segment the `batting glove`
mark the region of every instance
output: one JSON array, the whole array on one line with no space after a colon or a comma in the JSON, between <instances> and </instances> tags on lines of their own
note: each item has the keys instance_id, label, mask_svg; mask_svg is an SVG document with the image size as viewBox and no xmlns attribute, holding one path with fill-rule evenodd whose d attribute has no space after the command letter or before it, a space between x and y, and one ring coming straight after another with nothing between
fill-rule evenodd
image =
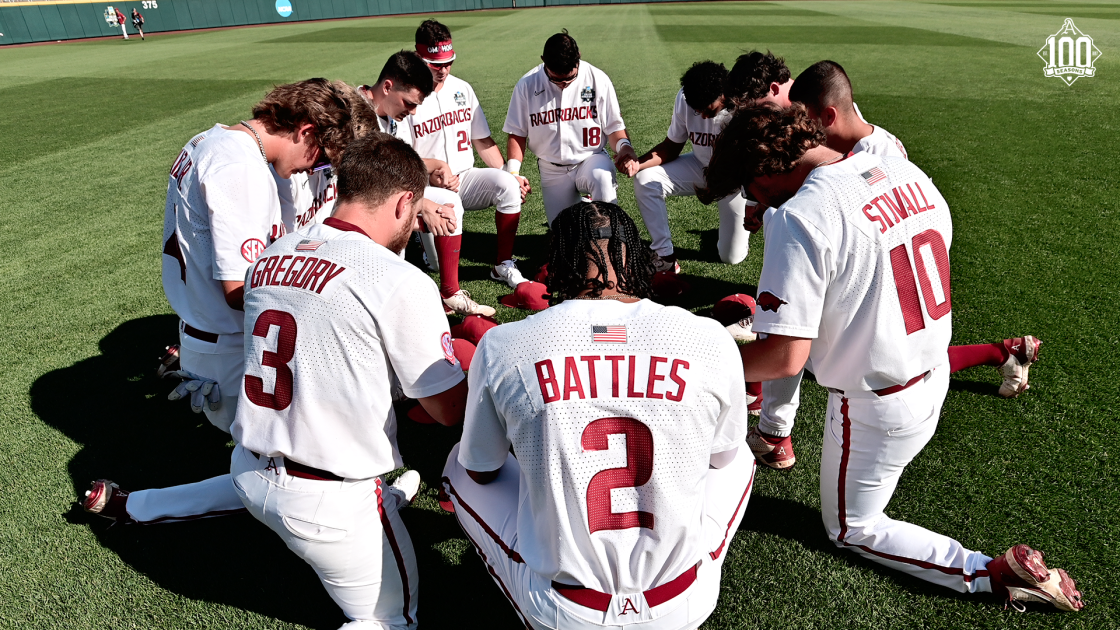
<instances>
[{"instance_id":1,"label":"batting glove","mask_svg":"<svg viewBox=\"0 0 1120 630\"><path fill-rule=\"evenodd\" d=\"M167 376L177 377L184 380L168 395L168 400L174 401L189 396L193 413L202 413L204 405L212 411L217 411L221 406L221 395L219 385L216 381L185 370L178 370L167 374Z\"/></svg>"}]
</instances>

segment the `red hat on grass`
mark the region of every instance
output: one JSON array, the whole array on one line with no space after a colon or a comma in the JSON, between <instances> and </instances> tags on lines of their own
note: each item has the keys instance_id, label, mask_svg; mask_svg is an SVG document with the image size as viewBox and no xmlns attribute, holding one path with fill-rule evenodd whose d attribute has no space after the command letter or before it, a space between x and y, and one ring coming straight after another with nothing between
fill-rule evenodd
<instances>
[{"instance_id":1,"label":"red hat on grass","mask_svg":"<svg viewBox=\"0 0 1120 630\"><path fill-rule=\"evenodd\" d=\"M453 325L450 330L452 335L457 339L467 340L476 346L479 343L483 335L489 330L499 325L497 321L491 317L478 315L472 315L466 317L461 324Z\"/></svg>"},{"instance_id":2,"label":"red hat on grass","mask_svg":"<svg viewBox=\"0 0 1120 630\"><path fill-rule=\"evenodd\" d=\"M547 284L548 264L544 263L540 268L534 279L537 282L543 284Z\"/></svg>"},{"instance_id":3,"label":"red hat on grass","mask_svg":"<svg viewBox=\"0 0 1120 630\"><path fill-rule=\"evenodd\" d=\"M549 307L548 288L539 282L527 281L519 284L513 293L500 298L500 302L507 307L534 310L542 310Z\"/></svg>"},{"instance_id":4,"label":"red hat on grass","mask_svg":"<svg viewBox=\"0 0 1120 630\"><path fill-rule=\"evenodd\" d=\"M724 325L735 340L748 342L757 339L757 334L753 332L753 320L757 303L751 296L743 294L734 294L721 299L713 306L712 317Z\"/></svg>"},{"instance_id":5,"label":"red hat on grass","mask_svg":"<svg viewBox=\"0 0 1120 630\"><path fill-rule=\"evenodd\" d=\"M669 301L679 297L690 289L690 285L676 274L673 270L667 270L655 273L652 279L652 288L657 297L662 300Z\"/></svg>"}]
</instances>

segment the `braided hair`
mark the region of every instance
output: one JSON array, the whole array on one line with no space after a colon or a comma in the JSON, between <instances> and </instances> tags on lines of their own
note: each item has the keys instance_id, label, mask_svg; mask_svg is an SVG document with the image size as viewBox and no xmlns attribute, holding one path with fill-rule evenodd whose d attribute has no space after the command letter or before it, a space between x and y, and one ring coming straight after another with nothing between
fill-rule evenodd
<instances>
[{"instance_id":1,"label":"braided hair","mask_svg":"<svg viewBox=\"0 0 1120 630\"><path fill-rule=\"evenodd\" d=\"M638 230L632 218L616 204L601 202L580 202L562 211L553 221L548 263L547 285L550 289L554 304L573 297L589 289L591 297L599 297L605 289L611 289L640 298L649 298L653 296L652 277L654 271L648 248L641 242ZM614 269L617 281L617 286L609 280L608 269ZM593 276L590 271L592 263L597 273Z\"/></svg>"}]
</instances>

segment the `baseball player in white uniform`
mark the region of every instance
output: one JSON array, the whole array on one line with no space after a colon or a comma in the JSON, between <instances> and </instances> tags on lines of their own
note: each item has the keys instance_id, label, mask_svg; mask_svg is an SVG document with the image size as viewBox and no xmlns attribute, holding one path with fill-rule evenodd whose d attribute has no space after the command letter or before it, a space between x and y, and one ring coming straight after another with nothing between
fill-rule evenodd
<instances>
[{"instance_id":1,"label":"baseball player in white uniform","mask_svg":"<svg viewBox=\"0 0 1120 630\"><path fill-rule=\"evenodd\" d=\"M447 320L438 306L434 282L397 255L416 226L427 176L422 160L403 142L378 133L351 143L339 167L339 199L332 217L275 243L248 272L245 305L247 366L233 433L239 444L230 460L234 486L249 512L279 535L291 550L311 565L334 601L352 621L342 628L417 628L417 580L415 554L398 512L412 499L419 487L419 474L409 471L390 486L383 475L403 465L397 446L392 394L394 380L436 420L450 426L461 421L467 393L463 372L453 352Z\"/></svg>"},{"instance_id":2,"label":"baseball player in white uniform","mask_svg":"<svg viewBox=\"0 0 1120 630\"><path fill-rule=\"evenodd\" d=\"M535 629L616 628L674 630L697 628L716 607L722 565L749 498L756 464L744 444L748 418L736 345L716 321L649 301L651 266L634 222L617 205L595 202L568 207L554 221L548 285L560 303L525 320L490 329L478 344L469 377L471 391L461 443L454 448L444 469L443 491L463 529L525 625Z\"/></svg>"},{"instance_id":3,"label":"baseball player in white uniform","mask_svg":"<svg viewBox=\"0 0 1120 630\"><path fill-rule=\"evenodd\" d=\"M245 274L268 244L285 234L274 173L286 177L306 171L324 159L337 158L353 134L349 109L358 96L344 83L313 79L277 87L253 108L253 119L231 126L218 125L190 139L171 168L165 212L162 278L167 299L180 317L180 360L184 381L171 396L185 395L188 387L193 388L192 405L196 411L204 411L211 423L228 433L234 418L244 370L242 298ZM121 522L158 523L214 516L242 510L227 475L197 483L163 489L126 492L107 479L94 481L82 504L87 510ZM291 120L302 121L288 129Z\"/></svg>"},{"instance_id":4,"label":"baseball player in white uniform","mask_svg":"<svg viewBox=\"0 0 1120 630\"><path fill-rule=\"evenodd\" d=\"M830 390L821 463L821 509L826 528L832 541L884 565L961 592L990 592L1018 604L1034 600L1073 612L1083 606L1074 581L1062 569L1048 569L1039 552L1020 544L994 559L922 527L889 518L883 513L907 464L918 454L934 434L948 385L948 343L951 335L950 250L953 227L947 203L927 176L907 160L864 153L846 156L825 146L825 136L801 104L780 111L763 107L740 110L729 123L714 152L708 181L714 195L743 189L759 202L778 209L767 221L765 251L754 328L761 340L741 348L746 380L763 381L795 375L811 359L818 382Z\"/></svg>"},{"instance_id":5,"label":"baseball player in white uniform","mask_svg":"<svg viewBox=\"0 0 1120 630\"><path fill-rule=\"evenodd\" d=\"M456 56L449 28L435 20L425 20L416 31L416 51L432 71L434 90L407 120L413 140L412 146L423 158L435 158L448 164L451 174L442 185L458 194L465 210L478 210L494 206L497 243L491 279L504 282L512 288L525 281L513 258L513 247L519 221L522 202L531 189L527 179L504 171L505 162L500 149L492 138L488 122L475 93L470 84L450 74ZM474 149L489 168L475 168Z\"/></svg>"},{"instance_id":6,"label":"baseball player in white uniform","mask_svg":"<svg viewBox=\"0 0 1120 630\"><path fill-rule=\"evenodd\" d=\"M433 91L434 85L432 74L424 60L413 51L401 51L389 57L374 85L363 85L358 90L374 108L382 131L413 145L415 141L407 119ZM424 198L434 204L452 207L455 214L454 226L438 230L428 223L427 211L424 216L427 227L435 236L434 245L437 252L440 294L447 312L466 316L473 315L493 316L496 312L492 307L475 302L459 284L458 277L462 232L463 204L458 194L441 186L451 175L449 165L439 159L425 158L424 162L430 176L429 185L424 192Z\"/></svg>"},{"instance_id":7,"label":"baseball player in white uniform","mask_svg":"<svg viewBox=\"0 0 1120 630\"><path fill-rule=\"evenodd\" d=\"M725 67L712 61L694 63L681 78L681 88L676 97L670 126L665 140L640 157L638 173L633 178L635 196L641 214L652 239L651 248L658 255L654 265L657 271L669 269L680 272L670 234L666 201L667 196L690 196L704 186L704 171L711 154L711 146L731 114L724 108L723 85L728 72ZM736 264L745 259L749 250L749 233L743 227L747 202L740 194L733 194L718 201L720 217L717 247L720 258L725 263ZM692 142L692 152L681 154L686 142Z\"/></svg>"},{"instance_id":8,"label":"baseball player in white uniform","mask_svg":"<svg viewBox=\"0 0 1120 630\"><path fill-rule=\"evenodd\" d=\"M541 64L525 74L514 88L503 129L508 134L507 155L507 171L518 175L526 146L537 156L545 211L549 223L564 209L579 201L583 192L593 200L613 203L617 200L615 174L615 167L632 177L637 171L637 157L628 138L612 81L602 71L582 60L575 40L564 31L547 39ZM616 158L613 164L605 150L609 146L616 152Z\"/></svg>"},{"instance_id":9,"label":"baseball player in white uniform","mask_svg":"<svg viewBox=\"0 0 1120 630\"><path fill-rule=\"evenodd\" d=\"M790 100L805 105L809 116L821 126L826 138L826 146L845 155L868 153L884 157L908 159L907 152L901 141L884 129L865 121L853 103L851 83L844 69L835 62L826 60L814 64L800 74L788 92ZM764 464L780 469L791 467L796 461L790 438L799 402L799 389L803 372L791 378L765 382L762 387L761 415L758 427L751 432L748 442ZM966 346L949 346L949 373L979 365L991 365L999 368L1003 377L1000 395L1013 396L1026 390L1029 367L1037 358L1040 341L1030 335L994 343ZM775 212L771 208L766 216L771 216Z\"/></svg>"}]
</instances>

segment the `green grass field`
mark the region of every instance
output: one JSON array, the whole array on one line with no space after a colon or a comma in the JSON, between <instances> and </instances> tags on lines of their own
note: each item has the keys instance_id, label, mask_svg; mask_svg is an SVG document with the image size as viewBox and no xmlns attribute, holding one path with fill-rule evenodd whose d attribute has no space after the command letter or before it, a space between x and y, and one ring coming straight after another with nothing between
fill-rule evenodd
<instances>
[{"instance_id":1,"label":"green grass field","mask_svg":"<svg viewBox=\"0 0 1120 630\"><path fill-rule=\"evenodd\" d=\"M584 58L613 77L635 147L642 152L664 137L679 76L692 61L710 58L730 64L741 51L760 47L784 56L795 74L820 58L834 59L848 68L862 113L903 139L913 160L933 178L953 208L954 343L980 343L1030 333L1046 341L1027 395L1001 400L995 369L977 368L954 375L937 435L906 472L888 514L952 536L992 556L1026 541L1077 578L1088 603L1081 614L1003 611L992 598L963 596L896 574L832 547L819 520L818 469L825 391L807 384L795 439L801 463L788 475L763 470L725 566L721 603L705 628L1120 628L1120 601L1108 580L1120 574L1120 439L1117 432L1120 220L1115 160L1120 153L1120 4L1013 1L1003 2L814 2L627 5L447 14L460 57L453 72L475 85L498 141L512 86L537 60L546 37L564 26L578 39ZM387 55L409 45L417 16L153 36L152 42L109 40L0 50L0 578L0 628L334 628L345 621L308 568L265 528L247 515L185 524L112 528L70 506L91 479L107 476L132 489L185 483L228 471L229 438L166 397L169 386L153 377L154 359L175 337L175 323L159 282L162 213L168 168L187 138L217 122L235 123L271 85L320 75L356 83L373 81ZM405 515L421 565L420 619L425 628L517 628L515 617L450 516L439 511L430 487ZM754 291L761 263L761 235L743 265L720 265L715 252L717 211L690 198L670 202L675 240L693 290L683 305L702 313L723 294ZM1095 75L1069 86L1044 74L1036 50L1071 16L1102 50ZM508 290L484 278L494 242L492 210L467 214L462 277L477 299L492 304ZM405 422L399 439L407 463L433 485L458 431ZM540 197L535 193L526 207L516 251L527 273L540 264L546 246ZM637 217L630 180L620 177L620 202ZM506 322L527 315L499 307Z\"/></svg>"}]
</instances>

